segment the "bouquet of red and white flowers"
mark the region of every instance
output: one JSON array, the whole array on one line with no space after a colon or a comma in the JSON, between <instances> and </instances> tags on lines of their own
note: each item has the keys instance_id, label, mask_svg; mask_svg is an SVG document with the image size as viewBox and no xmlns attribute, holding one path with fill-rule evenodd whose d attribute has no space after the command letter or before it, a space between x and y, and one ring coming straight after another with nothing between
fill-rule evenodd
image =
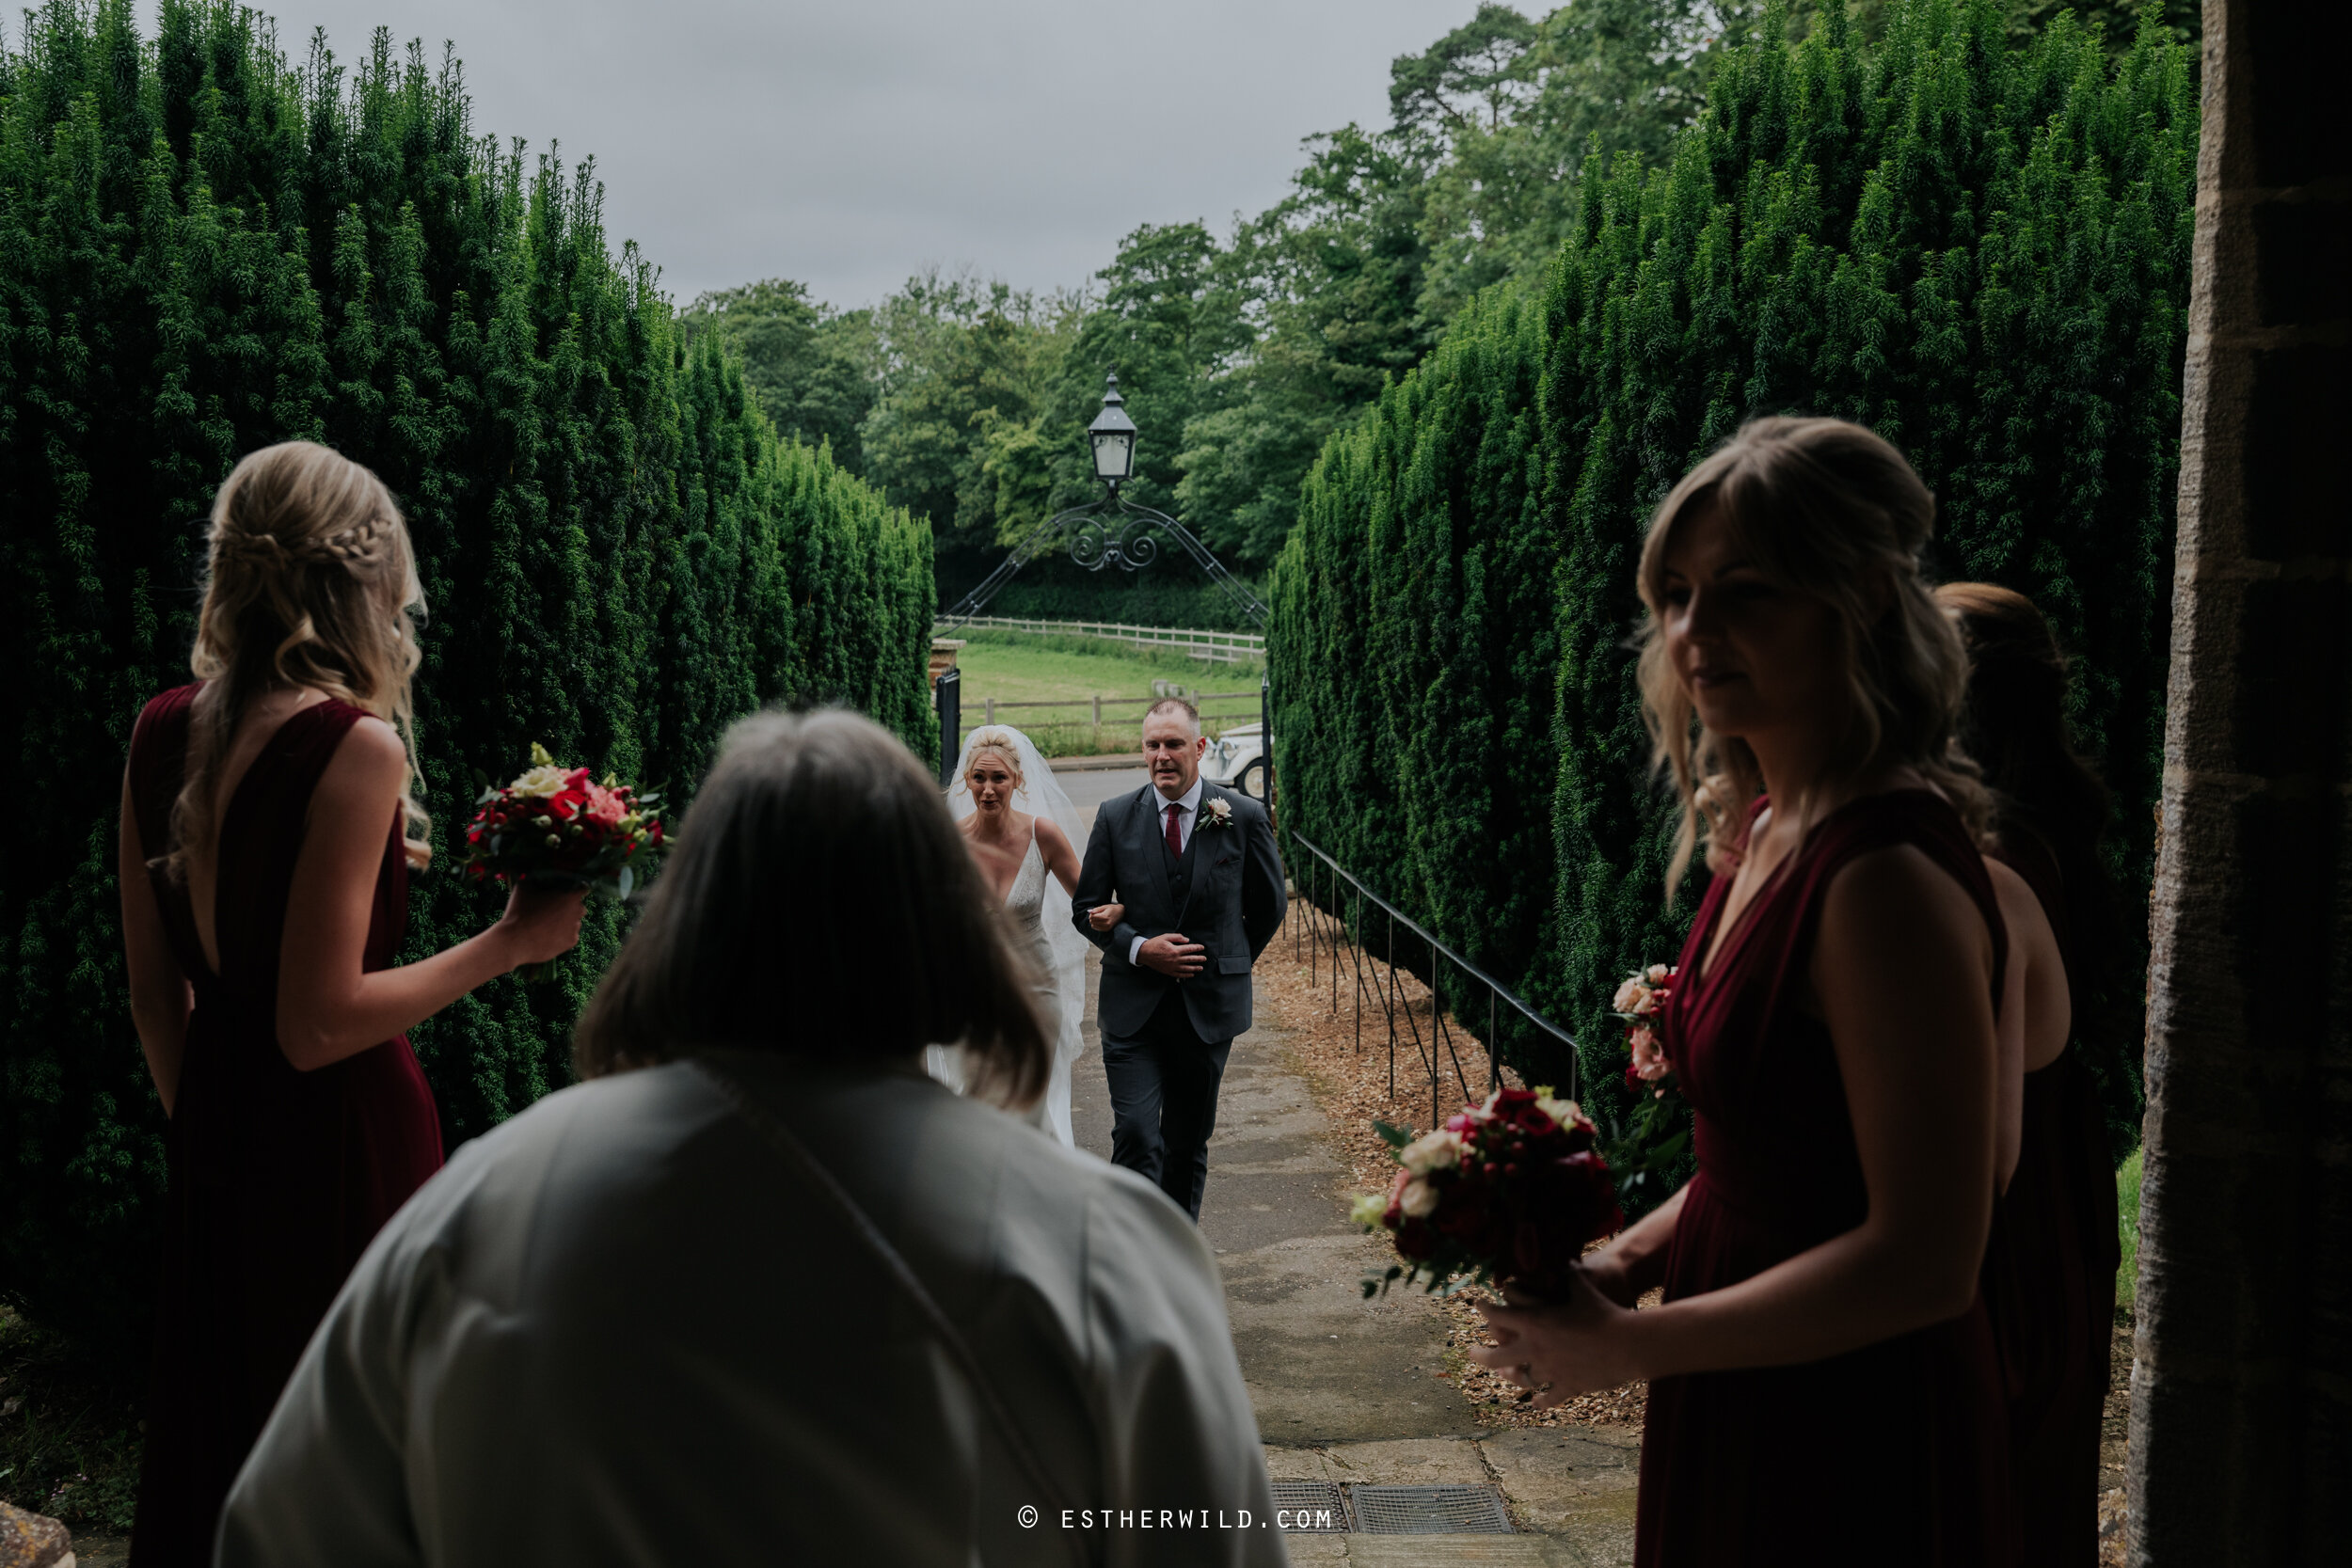
<instances>
[{"instance_id":1,"label":"bouquet of red and white flowers","mask_svg":"<svg viewBox=\"0 0 2352 1568\"><path fill-rule=\"evenodd\" d=\"M530 769L504 786L485 786L468 828L465 868L469 879L566 888L584 888L624 900L666 847L658 795L642 793L610 774L600 783L591 781L588 768L565 769L534 741Z\"/></svg>"},{"instance_id":2,"label":"bouquet of red and white flowers","mask_svg":"<svg viewBox=\"0 0 2352 1568\"><path fill-rule=\"evenodd\" d=\"M1375 1125L1401 1167L1389 1193L1359 1197L1354 1216L1368 1228L1387 1229L1403 1262L1363 1281L1367 1298L1397 1279L1425 1278L1427 1291L1447 1295L1475 1283L1509 1287L1535 1297L1559 1294L1589 1243L1613 1233L1622 1222L1609 1166L1596 1148L1596 1130L1575 1102L1552 1098L1549 1088L1496 1090L1482 1106L1455 1114L1439 1129L1418 1137L1382 1122Z\"/></svg>"},{"instance_id":3,"label":"bouquet of red and white flowers","mask_svg":"<svg viewBox=\"0 0 2352 1568\"><path fill-rule=\"evenodd\" d=\"M1613 1001L1613 1015L1627 1024L1630 1061L1626 1073L1626 1087L1638 1095L1646 1087L1654 1098L1662 1098L1673 1084L1673 1071L1657 1036L1661 1013L1672 995L1678 970L1671 965L1652 964L1621 981Z\"/></svg>"}]
</instances>

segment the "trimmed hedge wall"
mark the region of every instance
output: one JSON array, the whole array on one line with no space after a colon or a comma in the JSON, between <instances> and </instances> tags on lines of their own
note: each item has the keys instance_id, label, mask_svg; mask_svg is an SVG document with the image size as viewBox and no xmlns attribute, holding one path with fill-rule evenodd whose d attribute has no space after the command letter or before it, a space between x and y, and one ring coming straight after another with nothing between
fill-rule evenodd
<instances>
[{"instance_id":1,"label":"trimmed hedge wall","mask_svg":"<svg viewBox=\"0 0 2352 1568\"><path fill-rule=\"evenodd\" d=\"M2152 23L2120 59L2068 19L2013 48L1995 0L1894 0L1882 43L1866 54L1833 7L1802 43L1788 42L1776 17L1721 66L1703 115L1661 168L1629 158L1586 171L1581 212L1540 301L1491 294L1455 322L1438 351L1325 450L1275 578L1274 665L1281 814L1577 1033L1583 1090L1605 1116L1622 1112L1623 1031L1604 1020L1614 980L1679 948L1698 883L1663 907L1672 803L1650 780L1628 638L1641 616L1632 573L1649 510L1677 479L1746 418L1777 411L1836 415L1867 423L1900 445L1941 497L1937 574L2001 580L2035 597L2078 657L2076 730L2121 799L2112 865L2127 887L2147 886L2158 774L2197 119L2191 53ZM2117 984L2084 1008L2083 1048L2105 1080L2119 1146L2137 1136L2143 935L2117 930ZM1530 1076L1568 1082L1569 1064L1509 1038Z\"/></svg>"},{"instance_id":2,"label":"trimmed hedge wall","mask_svg":"<svg viewBox=\"0 0 2352 1568\"><path fill-rule=\"evenodd\" d=\"M113 865L119 782L130 726L147 696L186 679L203 519L214 488L244 451L294 436L325 441L380 472L407 510L429 604L418 705L429 805L445 853L469 807L474 771L512 772L535 738L565 757L691 793L727 721L769 699L805 697L857 705L931 755L925 651L933 601L929 531L811 450L779 442L713 341L689 351L644 261L608 249L594 175L474 136L455 64L394 54L386 36L349 71L316 46L300 69L278 55L262 21L228 4L164 0L157 38L139 37L127 0L81 7L60 0L0 60L0 625L12 677L0 742L16 765L14 831L0 893L0 1293L96 1346L135 1346L148 1313L163 1123L126 1011ZM618 911L602 907L556 985L497 982L415 1032L453 1145L567 1081L568 1025L623 931ZM434 952L494 918L496 900L438 871L414 883L408 957Z\"/></svg>"}]
</instances>

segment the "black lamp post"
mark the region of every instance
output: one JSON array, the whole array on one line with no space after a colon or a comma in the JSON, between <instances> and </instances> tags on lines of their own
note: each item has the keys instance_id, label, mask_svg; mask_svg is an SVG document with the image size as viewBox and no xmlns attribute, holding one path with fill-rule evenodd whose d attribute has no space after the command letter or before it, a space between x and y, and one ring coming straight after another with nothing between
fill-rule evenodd
<instances>
[{"instance_id":1,"label":"black lamp post","mask_svg":"<svg viewBox=\"0 0 2352 1568\"><path fill-rule=\"evenodd\" d=\"M1132 476L1136 427L1125 412L1114 372L1107 375L1102 409L1089 428L1096 477L1115 492L1119 484Z\"/></svg>"}]
</instances>

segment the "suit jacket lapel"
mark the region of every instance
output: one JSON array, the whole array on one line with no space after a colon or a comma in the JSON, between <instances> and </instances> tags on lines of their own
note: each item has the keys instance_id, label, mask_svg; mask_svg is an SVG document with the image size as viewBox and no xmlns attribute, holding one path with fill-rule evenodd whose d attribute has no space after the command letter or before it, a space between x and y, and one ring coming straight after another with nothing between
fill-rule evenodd
<instances>
[{"instance_id":1,"label":"suit jacket lapel","mask_svg":"<svg viewBox=\"0 0 2352 1568\"><path fill-rule=\"evenodd\" d=\"M1146 837L1143 855L1151 888L1156 893L1156 908L1172 911L1174 904L1173 893L1166 863L1164 800L1154 785L1147 784L1138 797L1134 798L1135 810L1141 819ZM1175 911L1173 925L1181 926L1183 911Z\"/></svg>"}]
</instances>

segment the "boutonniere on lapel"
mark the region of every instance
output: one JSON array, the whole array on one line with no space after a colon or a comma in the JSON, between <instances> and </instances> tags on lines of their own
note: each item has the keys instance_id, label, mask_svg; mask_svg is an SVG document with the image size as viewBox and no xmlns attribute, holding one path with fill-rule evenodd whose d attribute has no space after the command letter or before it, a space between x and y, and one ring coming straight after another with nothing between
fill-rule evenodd
<instances>
[{"instance_id":1,"label":"boutonniere on lapel","mask_svg":"<svg viewBox=\"0 0 2352 1568\"><path fill-rule=\"evenodd\" d=\"M1233 819L1231 802L1223 799L1212 798L1204 801L1200 809L1199 826L1204 829L1221 829L1230 827Z\"/></svg>"}]
</instances>

